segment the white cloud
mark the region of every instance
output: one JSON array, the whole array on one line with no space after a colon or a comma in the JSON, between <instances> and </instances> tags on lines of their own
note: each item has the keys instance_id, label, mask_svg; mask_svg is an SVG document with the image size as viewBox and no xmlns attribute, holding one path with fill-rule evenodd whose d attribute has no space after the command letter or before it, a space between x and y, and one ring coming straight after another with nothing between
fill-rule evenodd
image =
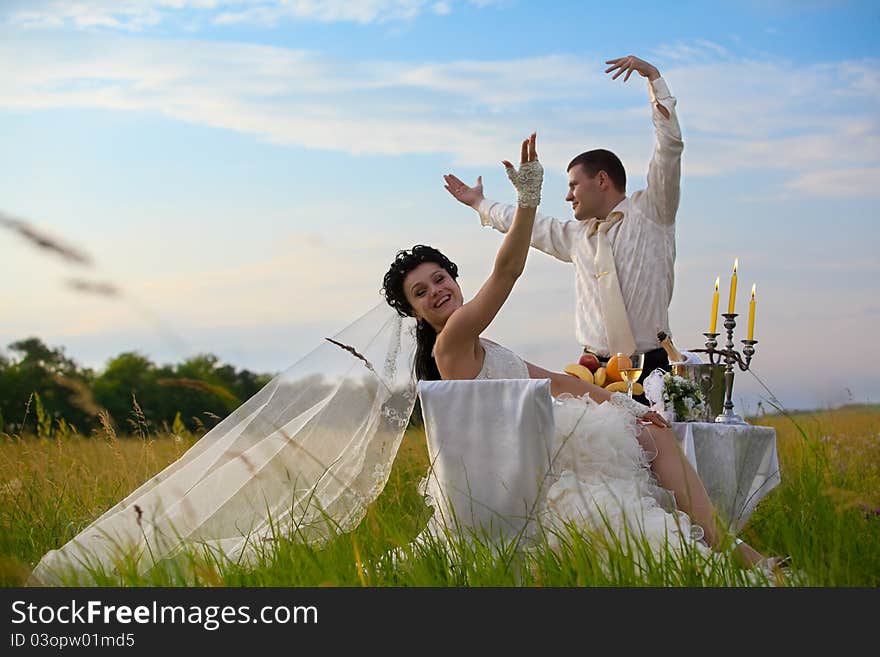
<instances>
[{"instance_id":1,"label":"white cloud","mask_svg":"<svg viewBox=\"0 0 880 657\"><path fill-rule=\"evenodd\" d=\"M30 28L55 29L68 26L81 29L96 28L106 28L127 31L140 31L158 24L162 21L162 10L169 5L161 0L141 2L136 0L119 0L111 2L106 0L41 0L33 2L17 2L13 0L0 13L8 24L20 28Z\"/></svg>"},{"instance_id":2,"label":"white cloud","mask_svg":"<svg viewBox=\"0 0 880 657\"><path fill-rule=\"evenodd\" d=\"M790 189L809 195L815 195L819 189L822 196L845 198L850 198L855 195L880 198L880 167L857 169L812 171L790 181L787 185Z\"/></svg>"},{"instance_id":3,"label":"white cloud","mask_svg":"<svg viewBox=\"0 0 880 657\"><path fill-rule=\"evenodd\" d=\"M251 134L268 142L360 154L448 154L457 165L491 165L526 133L538 129L542 156L550 170L562 171L572 154L593 144L617 150L633 175L644 172L653 147L643 79L634 78L626 85L608 80L601 65L586 67L584 55L557 54L514 60L434 62L342 61L319 53L269 46L199 41L156 40L100 34L53 35L0 33L0 109L43 109L69 107L153 111L178 120ZM880 164L880 78L876 61L837 62L792 68L787 62L734 58L725 47L704 40L659 49L665 59L678 62L663 72L678 99L686 146L684 165L687 176L719 176L733 173L771 171L788 176L777 192L816 196L877 195L876 172ZM226 2L166 0L149 4L153 7L224 7ZM389 3L354 3L349 11L375 11ZM67 10L83 17L87 8L104 3L72 3ZM837 185L816 184L827 171L833 171ZM328 12L338 5L320 3ZM413 3L395 3L400 11Z\"/></svg>"},{"instance_id":4,"label":"white cloud","mask_svg":"<svg viewBox=\"0 0 880 657\"><path fill-rule=\"evenodd\" d=\"M404 20L410 20L429 8L429 0L367 0L351 2L346 0L293 0L284 3L272 2L256 2L251 6L238 10L225 11L215 21L221 24L242 23L253 23L268 26L273 26L286 19L304 19L322 22L354 22L362 24Z\"/></svg>"},{"instance_id":5,"label":"white cloud","mask_svg":"<svg viewBox=\"0 0 880 657\"><path fill-rule=\"evenodd\" d=\"M340 61L315 52L249 44L156 40L100 34L0 34L0 107L11 109L45 109L68 107L153 111L183 121L251 134L268 142L360 154L448 154L456 165L493 165L524 133L539 130L542 157L551 170L561 171L574 152L593 144L617 150L633 175L645 171L652 147L643 80L634 78L626 85L606 79L601 66L587 67L583 56L558 54L515 60L432 62ZM724 47L706 40L660 48L661 58L677 63L663 72L677 97L686 143L684 166L688 176L715 176L746 172L780 172L790 177L777 191L784 194L876 196L880 149L880 75L875 61L852 61L802 66L793 63L736 58ZM161 0L151 7L221 7L229 3ZM835 171L836 191L815 183L829 170ZM360 11L376 11L388 3L356 4ZM83 15L92 2L69 7ZM320 3L327 12L337 5Z\"/></svg>"},{"instance_id":6,"label":"white cloud","mask_svg":"<svg viewBox=\"0 0 880 657\"><path fill-rule=\"evenodd\" d=\"M10 0L0 11L0 17L5 16L5 22L19 28L55 29L70 26L78 29L101 28L131 32L138 32L185 15L191 20L223 25L244 23L272 27L287 21L350 22L365 24L413 20L423 13L446 15L452 11L452 2L431 0ZM468 0L480 8L491 3L484 0Z\"/></svg>"},{"instance_id":7,"label":"white cloud","mask_svg":"<svg viewBox=\"0 0 880 657\"><path fill-rule=\"evenodd\" d=\"M626 85L609 81L599 66L589 70L582 55L554 55L515 60L408 63L385 61L354 62L334 60L322 54L268 46L190 41L167 41L94 34L67 35L62 38L8 33L0 42L0 107L15 109L73 107L154 111L179 120L247 133L269 142L361 154L447 153L459 165L493 165L523 133L539 130L543 157L551 169L561 171L574 152L591 144L614 148L634 173L644 172L652 147L642 79L633 79ZM666 48L668 59L697 52L699 64L679 64L663 72L677 97L686 141L685 169L688 176L721 175L744 171L776 170L791 177L779 191L822 196L876 195L875 173L880 163L880 76L874 61L843 62L790 69L785 63L734 59L724 48L706 41ZM841 186L814 185L823 172L833 170Z\"/></svg>"}]
</instances>

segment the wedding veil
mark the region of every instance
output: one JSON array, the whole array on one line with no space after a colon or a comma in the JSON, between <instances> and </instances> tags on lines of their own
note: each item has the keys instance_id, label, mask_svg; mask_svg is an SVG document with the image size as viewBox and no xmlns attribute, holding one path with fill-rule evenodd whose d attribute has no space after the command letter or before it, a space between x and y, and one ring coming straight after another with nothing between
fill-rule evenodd
<instances>
[{"instance_id":1,"label":"wedding veil","mask_svg":"<svg viewBox=\"0 0 880 657\"><path fill-rule=\"evenodd\" d=\"M58 584L65 573L84 573L96 568L111 574L122 553L134 557L142 574L187 546L197 546L236 561L249 563L271 539L282 536L318 544L336 532L353 530L384 487L415 402L417 386L411 369L415 345L414 320L399 315L383 301L333 337L327 340L273 380L199 440L183 456L119 502L59 549L48 552L32 572L33 583Z\"/></svg>"}]
</instances>

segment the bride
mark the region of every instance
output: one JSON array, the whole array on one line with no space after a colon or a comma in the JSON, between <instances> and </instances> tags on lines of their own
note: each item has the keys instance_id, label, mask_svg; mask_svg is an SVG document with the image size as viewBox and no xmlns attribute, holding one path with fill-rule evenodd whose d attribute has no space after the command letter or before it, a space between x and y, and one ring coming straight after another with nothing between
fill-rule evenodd
<instances>
[{"instance_id":1,"label":"bride","mask_svg":"<svg viewBox=\"0 0 880 657\"><path fill-rule=\"evenodd\" d=\"M724 543L705 489L662 418L624 396L527 363L508 350L480 337L503 305L524 268L543 175L532 136L523 142L520 169L504 163L518 193L518 211L498 253L493 273L473 299L464 304L454 264L436 250L421 246L399 253L384 280L384 301L273 379L182 456L39 561L28 580L31 585L84 584L123 580L125 572L141 575L163 565L175 566L195 555L222 562L253 563L270 554L275 541L291 539L317 544L355 528L384 488L416 399L416 379L535 378L550 379L552 394L562 402L555 407L557 433L577 425L579 429L562 452L561 469L546 498L548 518L592 528L611 517L627 523L633 517L655 537L686 533L687 524L643 496L648 451L656 454L649 467L660 486L672 492L679 507L702 528L707 546L720 550ZM737 539L737 554L747 566L760 562L762 556ZM606 526L613 531L628 531L629 526Z\"/></svg>"}]
</instances>

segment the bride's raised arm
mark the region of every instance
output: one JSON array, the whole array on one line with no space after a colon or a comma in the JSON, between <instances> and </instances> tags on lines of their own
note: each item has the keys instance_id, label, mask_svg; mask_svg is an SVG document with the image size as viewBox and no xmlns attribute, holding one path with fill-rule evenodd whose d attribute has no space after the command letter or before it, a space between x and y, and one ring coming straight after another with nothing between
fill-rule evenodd
<instances>
[{"instance_id":1,"label":"bride's raised arm","mask_svg":"<svg viewBox=\"0 0 880 657\"><path fill-rule=\"evenodd\" d=\"M474 297L455 312L438 335L435 350L435 356L441 372L445 370L444 365L452 365L462 351L473 349L473 344L495 317L509 296L516 281L523 272L527 258L536 211L540 198L543 170L536 153L536 134L534 133L522 142L520 169L515 169L509 161L503 161L508 176L518 191L518 202L513 222L498 251L492 273Z\"/></svg>"}]
</instances>

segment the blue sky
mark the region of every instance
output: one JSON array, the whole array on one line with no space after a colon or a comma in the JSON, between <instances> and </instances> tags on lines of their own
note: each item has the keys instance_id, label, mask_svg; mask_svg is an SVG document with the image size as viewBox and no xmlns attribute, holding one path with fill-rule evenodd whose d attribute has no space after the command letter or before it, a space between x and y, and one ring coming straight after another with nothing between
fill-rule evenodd
<instances>
[{"instance_id":1,"label":"blue sky","mask_svg":"<svg viewBox=\"0 0 880 657\"><path fill-rule=\"evenodd\" d=\"M32 249L11 231L0 232L3 260L1 345L35 334L94 368L124 350L136 350L164 363L203 351L257 371L279 371L376 303L384 269L396 250L420 242L437 245L461 265L463 291L471 294L487 275L501 238L443 191L441 175L450 171L469 181L483 174L487 195L503 201L514 197L498 161L516 157L518 140L535 129L547 172L542 212L568 218L564 170L569 158L587 148L608 147L623 157L633 191L641 187L654 142L644 80L613 81L603 74L605 59L632 53L656 64L676 97L685 143L671 331L681 347L697 347L708 323L712 284L721 275L723 299L735 256L740 258L738 309L744 313L752 283L758 288L755 371L785 405L802 408L880 399L880 382L870 348L880 314L877 213L880 196L880 9L874 3L834 2L641 3L374 0L342 2L209 0L78 1L1 0L0 16L0 213L16 217L92 255L92 267L75 267ZM526 273L488 335L548 368L560 369L579 355L573 335L573 275L569 266L533 251ZM112 282L125 293L117 301L71 291L65 282L72 277ZM765 392L751 374L738 375L734 396L748 411Z\"/></svg>"}]
</instances>

